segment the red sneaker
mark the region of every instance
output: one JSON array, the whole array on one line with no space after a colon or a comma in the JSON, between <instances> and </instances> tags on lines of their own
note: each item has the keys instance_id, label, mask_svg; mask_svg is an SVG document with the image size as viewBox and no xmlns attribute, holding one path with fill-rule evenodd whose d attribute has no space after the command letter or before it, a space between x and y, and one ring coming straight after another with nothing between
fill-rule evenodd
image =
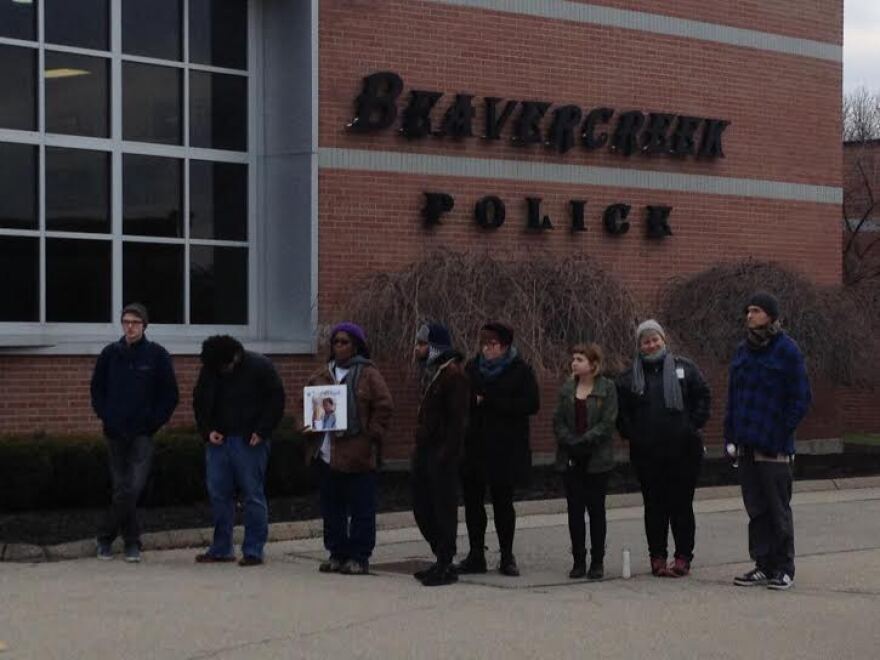
<instances>
[{"instance_id":1,"label":"red sneaker","mask_svg":"<svg viewBox=\"0 0 880 660\"><path fill-rule=\"evenodd\" d=\"M668 577L669 575L666 559L662 557L651 557L651 572L656 577Z\"/></svg>"},{"instance_id":2,"label":"red sneaker","mask_svg":"<svg viewBox=\"0 0 880 660\"><path fill-rule=\"evenodd\" d=\"M688 575L690 570L690 562L682 557L676 557L673 564L667 569L670 576L675 577L684 577Z\"/></svg>"}]
</instances>

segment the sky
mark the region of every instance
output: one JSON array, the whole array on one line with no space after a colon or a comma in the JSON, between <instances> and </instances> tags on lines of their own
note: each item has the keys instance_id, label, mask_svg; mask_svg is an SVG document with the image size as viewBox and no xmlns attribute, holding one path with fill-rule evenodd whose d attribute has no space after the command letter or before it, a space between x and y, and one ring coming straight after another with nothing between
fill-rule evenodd
<instances>
[{"instance_id":1,"label":"sky","mask_svg":"<svg viewBox=\"0 0 880 660\"><path fill-rule=\"evenodd\" d=\"M873 92L880 92L880 0L844 0L844 68L843 85L845 94L859 86L863 85Z\"/></svg>"}]
</instances>

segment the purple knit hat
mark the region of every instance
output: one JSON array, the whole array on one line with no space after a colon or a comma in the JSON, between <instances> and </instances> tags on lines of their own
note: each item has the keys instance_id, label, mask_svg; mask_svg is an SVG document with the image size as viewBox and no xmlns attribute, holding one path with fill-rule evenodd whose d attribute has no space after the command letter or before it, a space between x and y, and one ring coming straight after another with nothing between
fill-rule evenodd
<instances>
[{"instance_id":1,"label":"purple knit hat","mask_svg":"<svg viewBox=\"0 0 880 660\"><path fill-rule=\"evenodd\" d=\"M368 353L366 335L363 329L353 322L346 321L338 324L333 327L330 333L330 342L332 343L334 336L340 332L345 332L353 339L358 348L360 353Z\"/></svg>"}]
</instances>

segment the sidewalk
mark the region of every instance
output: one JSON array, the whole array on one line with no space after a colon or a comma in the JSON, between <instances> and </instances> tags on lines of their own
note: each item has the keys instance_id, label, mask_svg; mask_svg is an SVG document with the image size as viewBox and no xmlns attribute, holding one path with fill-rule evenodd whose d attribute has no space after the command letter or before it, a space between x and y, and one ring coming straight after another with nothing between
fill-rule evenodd
<instances>
[{"instance_id":1,"label":"sidewalk","mask_svg":"<svg viewBox=\"0 0 880 660\"><path fill-rule=\"evenodd\" d=\"M505 578L496 573L464 577L458 585L429 589L418 584L408 573L428 560L428 550L406 514L385 515L373 561L374 575L363 577L319 574L316 567L325 554L312 526L289 527L307 537L268 544L266 565L244 569L234 565L195 565L193 549L146 551L141 565L85 559L53 562L0 564L0 641L8 646L0 658L84 660L105 657L165 659L374 658L638 658L816 658L873 658L880 643L880 485L876 480L800 483L793 504L798 552L796 586L787 593L732 586L732 577L748 568L745 515L735 489L710 489L698 493L696 558L691 576L680 580L649 576L641 510L635 496L615 496L610 510L606 578L599 582L569 581L568 532L561 502L522 503L515 545L522 578ZM622 547L632 549L633 579L620 578ZM497 559L495 536L489 534L490 560Z\"/></svg>"}]
</instances>

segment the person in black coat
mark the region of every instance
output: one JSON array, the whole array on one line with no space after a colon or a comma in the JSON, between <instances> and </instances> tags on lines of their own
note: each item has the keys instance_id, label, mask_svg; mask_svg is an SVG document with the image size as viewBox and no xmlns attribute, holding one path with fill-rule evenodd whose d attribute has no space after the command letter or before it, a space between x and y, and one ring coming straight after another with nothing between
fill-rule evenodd
<instances>
[{"instance_id":1,"label":"person in black coat","mask_svg":"<svg viewBox=\"0 0 880 660\"><path fill-rule=\"evenodd\" d=\"M468 556L456 566L459 573L485 573L487 569L485 557L485 534L487 523L484 502L487 486L491 496L501 556L499 570L503 575L518 576L519 572L512 549L515 529L513 498L515 486L527 482L531 466L531 453L529 443L529 417L537 413L540 406L538 385L532 368L519 356L513 342L513 330L500 322L490 322L480 330L480 354L467 363L466 369L471 385L470 412L462 465L462 483L470 548Z\"/></svg>"},{"instance_id":2,"label":"person in black coat","mask_svg":"<svg viewBox=\"0 0 880 660\"><path fill-rule=\"evenodd\" d=\"M232 542L236 489L240 492L244 507L244 534L240 566L255 566L263 563L263 550L268 534L268 510L264 487L272 434L282 418L285 401L283 385L275 367L266 356L248 351L233 337L223 335L210 337L203 342L201 356L202 367L193 394L193 407L198 430L206 442L206 481L215 524L212 544L208 550L195 558L198 563L234 561Z\"/></svg>"},{"instance_id":3,"label":"person in black coat","mask_svg":"<svg viewBox=\"0 0 880 660\"><path fill-rule=\"evenodd\" d=\"M97 359L91 381L91 400L93 409L101 421L108 448L108 461L111 473L113 490L111 507L99 530L97 538L97 557L104 560L112 558L112 544L118 533L123 536L125 557L128 562L140 562L140 529L136 505L150 473L153 450L152 436L169 420L178 403L179 393L171 359L167 351L160 345L147 339L144 333L149 321L146 308L137 302L124 307L121 316L123 337L105 347Z\"/></svg>"},{"instance_id":4,"label":"person in black coat","mask_svg":"<svg viewBox=\"0 0 880 660\"><path fill-rule=\"evenodd\" d=\"M652 319L641 324L636 331L638 351L632 368L618 378L618 431L630 444L630 461L639 479L645 507L645 522L652 572L657 577L683 577L688 574L693 557L695 530L693 498L704 451L700 430L708 420L710 408L710 389L694 363L682 357L673 355L667 348L665 332L658 322ZM667 566L667 542L670 526L675 544L674 562Z\"/></svg>"}]
</instances>

